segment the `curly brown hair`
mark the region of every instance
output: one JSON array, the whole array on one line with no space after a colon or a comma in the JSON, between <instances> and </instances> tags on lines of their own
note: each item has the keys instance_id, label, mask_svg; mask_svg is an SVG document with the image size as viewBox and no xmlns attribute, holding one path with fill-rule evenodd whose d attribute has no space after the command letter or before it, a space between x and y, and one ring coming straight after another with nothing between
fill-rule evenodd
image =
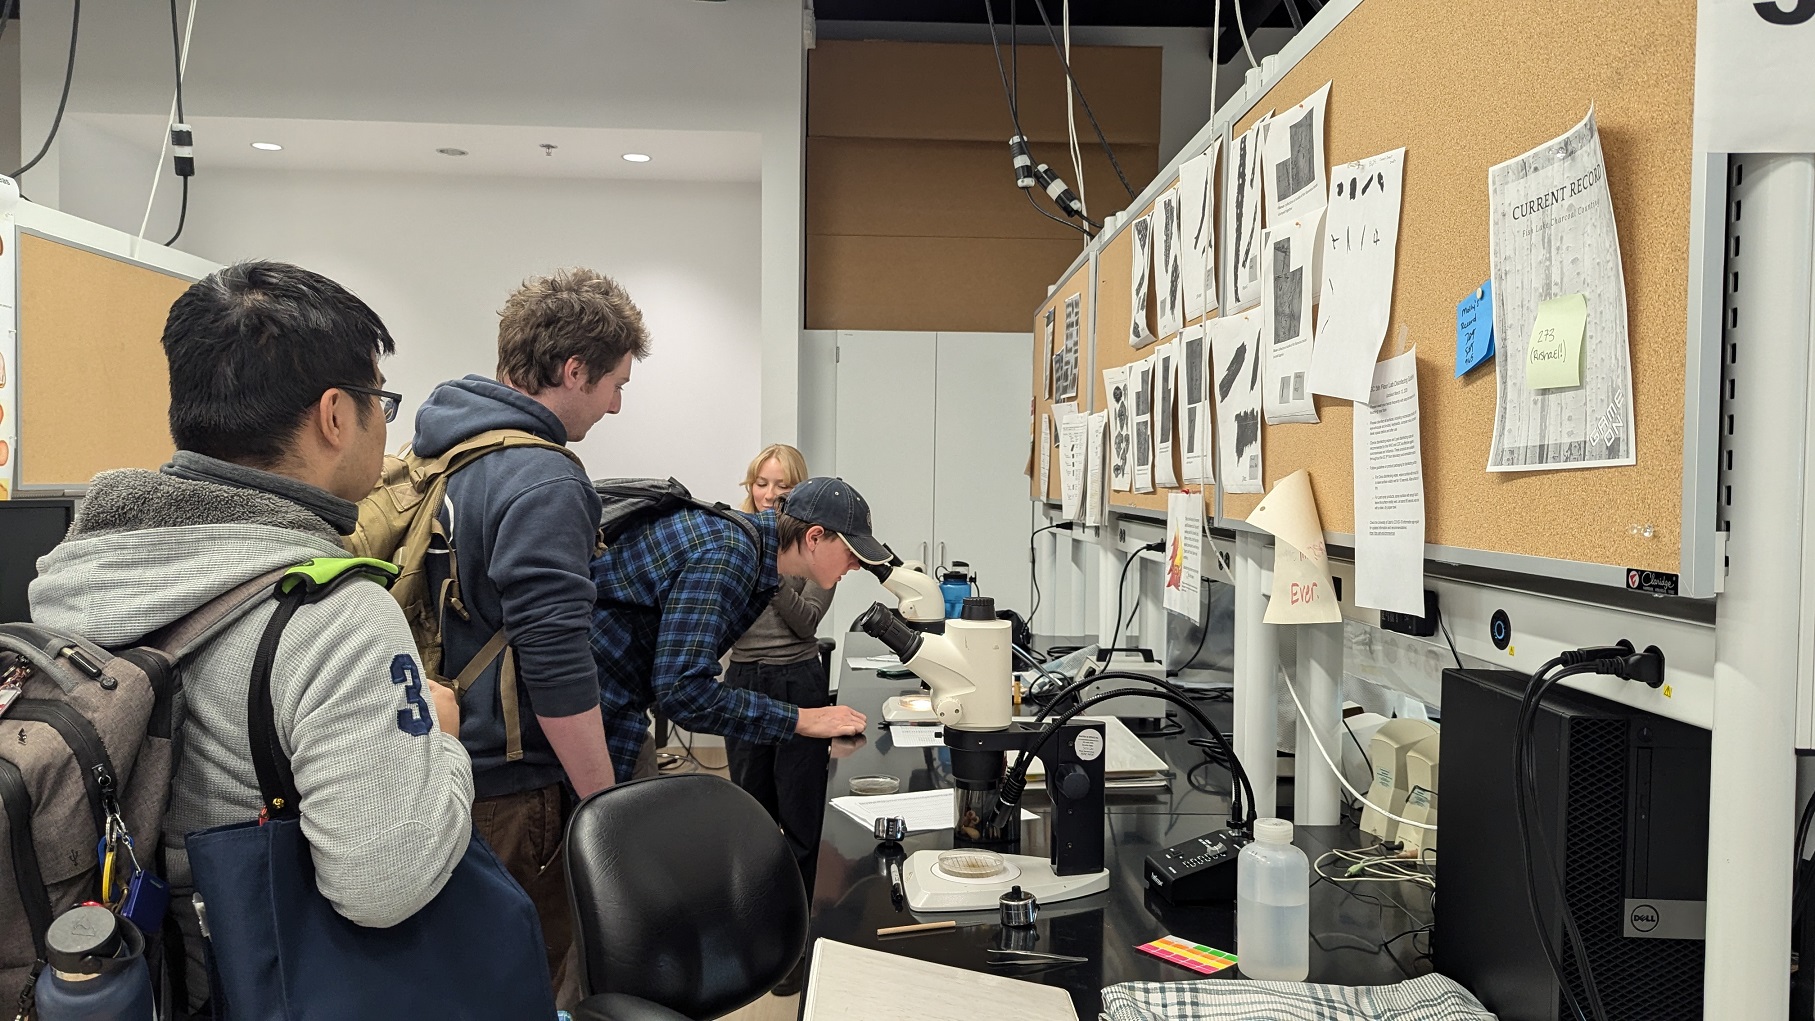
<instances>
[{"instance_id":1,"label":"curly brown hair","mask_svg":"<svg viewBox=\"0 0 1815 1021\"><path fill-rule=\"evenodd\" d=\"M629 355L640 361L649 354L650 340L641 312L621 285L611 278L587 268L570 268L527 280L507 300L500 313L497 377L531 395L559 385L568 360L578 356L587 370L588 383L594 383Z\"/></svg>"}]
</instances>

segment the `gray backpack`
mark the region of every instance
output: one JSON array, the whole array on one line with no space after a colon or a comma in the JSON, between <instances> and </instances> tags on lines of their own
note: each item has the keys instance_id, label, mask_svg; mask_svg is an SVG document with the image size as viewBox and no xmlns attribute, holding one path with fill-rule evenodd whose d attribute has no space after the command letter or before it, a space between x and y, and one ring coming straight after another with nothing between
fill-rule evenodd
<instances>
[{"instance_id":1,"label":"gray backpack","mask_svg":"<svg viewBox=\"0 0 1815 1021\"><path fill-rule=\"evenodd\" d=\"M108 651L72 633L30 624L0 624L0 1012L12 1009L9 1000L16 992L20 1016L31 1016L31 986L45 961L44 937L52 919L70 907L91 900L106 904L153 936L164 915L169 893L161 878L160 843L184 712L180 664L254 603L268 597L282 570L246 582L128 649Z\"/></svg>"}]
</instances>

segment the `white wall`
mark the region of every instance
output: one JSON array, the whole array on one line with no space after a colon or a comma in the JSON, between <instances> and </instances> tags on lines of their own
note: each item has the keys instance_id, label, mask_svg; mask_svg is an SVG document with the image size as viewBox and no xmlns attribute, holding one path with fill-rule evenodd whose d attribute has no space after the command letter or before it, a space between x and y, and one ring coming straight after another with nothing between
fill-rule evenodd
<instances>
[{"instance_id":1,"label":"white wall","mask_svg":"<svg viewBox=\"0 0 1815 1021\"><path fill-rule=\"evenodd\" d=\"M217 170L199 178L181 248L219 262L256 257L291 261L326 274L351 288L379 312L397 340L398 353L383 365L391 386L407 398L391 434L393 448L407 441L415 409L435 383L470 372L492 375L496 359L496 310L524 277L566 265L586 265L620 279L644 313L653 338L652 355L634 368L621 415L605 420L576 448L594 476L676 476L702 497L733 500L746 463L761 446L761 218L756 185L465 178L415 175ZM65 158L66 201L87 188Z\"/></svg>"},{"instance_id":2,"label":"white wall","mask_svg":"<svg viewBox=\"0 0 1815 1021\"><path fill-rule=\"evenodd\" d=\"M67 116L59 131L57 146L61 155L54 175L41 164L20 182L25 194L37 202L41 188L54 177L57 183L58 209L136 236L141 228L151 191L154 168L159 166L158 137L143 145L97 129ZM145 228L147 240L161 244L172 237L178 222L182 186L164 157L155 207ZM198 205L206 201L213 176L196 178L192 183L192 200ZM176 248L194 252L180 238Z\"/></svg>"},{"instance_id":3,"label":"white wall","mask_svg":"<svg viewBox=\"0 0 1815 1021\"><path fill-rule=\"evenodd\" d=\"M184 99L190 116L743 131L762 135L762 189L747 194L758 209L758 251L745 263L760 279L760 302L743 325L760 336L761 358L743 382L760 393L761 432L765 440L793 441L799 423L798 347L802 313L802 166L804 79L801 0L741 0L729 4L681 0L542 0L529 4L502 4L487 0L445 0L432 4L375 3L370 0L312 0L306 3L244 2L200 5ZM168 7L135 0L86 0L69 109L74 113L168 114L172 84ZM71 0L35 0L21 8L21 135L31 153L43 141L56 106L68 50ZM27 196L58 208L64 155L60 143L22 183ZM109 185L143 200L150 178L147 168ZM197 177L194 210L207 208L203 194L221 181Z\"/></svg>"}]
</instances>

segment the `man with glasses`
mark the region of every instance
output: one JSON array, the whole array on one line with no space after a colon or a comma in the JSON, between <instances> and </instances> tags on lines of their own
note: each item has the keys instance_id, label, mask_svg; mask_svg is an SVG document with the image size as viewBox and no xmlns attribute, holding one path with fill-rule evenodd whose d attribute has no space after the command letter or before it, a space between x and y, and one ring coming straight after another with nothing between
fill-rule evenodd
<instances>
[{"instance_id":1,"label":"man with glasses","mask_svg":"<svg viewBox=\"0 0 1815 1021\"><path fill-rule=\"evenodd\" d=\"M337 389L378 398L383 420L386 424L394 423L401 404L402 395L397 393L373 387L348 384L341 384Z\"/></svg>"},{"instance_id":2,"label":"man with glasses","mask_svg":"<svg viewBox=\"0 0 1815 1021\"><path fill-rule=\"evenodd\" d=\"M575 801L611 784L613 775L600 708L600 684L588 641L595 594L589 564L597 546L600 504L587 473L560 446L582 439L606 414L616 414L634 361L646 356L650 344L640 311L619 284L589 269L570 269L524 282L500 311L497 380L474 374L438 385L418 412L412 449L421 458L438 458L464 441L495 429L527 433L546 444L495 449L450 476L440 519L449 539L462 612L443 614L443 674L451 677L484 663L462 699L462 739L474 762L476 827L538 905L559 1005L571 1002L573 987L563 983L571 932L562 851L566 818ZM441 584L431 564L430 583Z\"/></svg>"},{"instance_id":3,"label":"man with glasses","mask_svg":"<svg viewBox=\"0 0 1815 1021\"><path fill-rule=\"evenodd\" d=\"M340 541L357 523L356 504L377 482L397 395L383 390L378 360L394 343L374 311L333 281L295 266L257 261L223 268L192 286L172 305L162 339L169 366L169 422L177 453L160 471L120 470L96 475L66 540L44 559L29 592L34 621L79 633L104 647L127 647L253 578L315 559L345 557ZM318 889L344 917L364 926L390 927L413 915L439 893L470 840L472 780L452 693L412 682L422 674L414 641L401 609L380 585L355 580L300 608L277 648L270 682L279 740L290 754ZM186 942L188 1004L198 1006L209 988L193 902L184 835L257 817L262 806L246 731L248 687L256 648L277 603L259 601L184 664L187 715L167 819L171 907Z\"/></svg>"}]
</instances>

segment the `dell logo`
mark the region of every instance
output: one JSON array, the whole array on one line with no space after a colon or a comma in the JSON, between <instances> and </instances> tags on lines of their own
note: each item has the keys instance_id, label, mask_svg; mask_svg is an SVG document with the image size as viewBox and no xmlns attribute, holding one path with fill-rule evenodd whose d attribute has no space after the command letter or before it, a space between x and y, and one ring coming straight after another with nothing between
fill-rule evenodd
<instances>
[{"instance_id":1,"label":"dell logo","mask_svg":"<svg viewBox=\"0 0 1815 1021\"><path fill-rule=\"evenodd\" d=\"M1639 932L1649 932L1655 929L1659 922L1659 916L1657 910L1649 904L1641 904L1632 909L1630 922L1633 929Z\"/></svg>"}]
</instances>

